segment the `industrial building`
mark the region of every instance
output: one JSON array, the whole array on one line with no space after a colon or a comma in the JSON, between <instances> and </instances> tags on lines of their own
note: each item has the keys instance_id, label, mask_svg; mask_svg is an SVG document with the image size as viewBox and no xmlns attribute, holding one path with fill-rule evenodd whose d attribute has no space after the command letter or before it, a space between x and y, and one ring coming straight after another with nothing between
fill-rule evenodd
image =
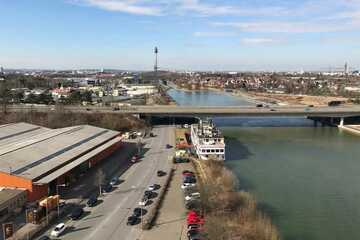
<instances>
[{"instance_id":1,"label":"industrial building","mask_svg":"<svg viewBox=\"0 0 360 240\"><path fill-rule=\"evenodd\" d=\"M0 222L2 222L8 218L8 217L21 211L26 202L27 197L26 196L26 190L16 189L0 188Z\"/></svg>"},{"instance_id":2,"label":"industrial building","mask_svg":"<svg viewBox=\"0 0 360 240\"><path fill-rule=\"evenodd\" d=\"M86 171L97 163L105 158L115 151L121 144L121 138L119 132L86 125L77 126L58 129L50 129L25 123L14 123L0 126L0 187L20 189L26 190L28 201L31 202L56 193L56 186L59 184L69 183L73 181L75 177Z\"/></svg>"}]
</instances>

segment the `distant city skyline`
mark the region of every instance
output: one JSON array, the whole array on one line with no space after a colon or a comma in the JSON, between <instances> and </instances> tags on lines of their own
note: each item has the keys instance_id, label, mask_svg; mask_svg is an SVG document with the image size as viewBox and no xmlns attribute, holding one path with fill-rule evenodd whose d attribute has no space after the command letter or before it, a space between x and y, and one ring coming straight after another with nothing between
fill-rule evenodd
<instances>
[{"instance_id":1,"label":"distant city skyline","mask_svg":"<svg viewBox=\"0 0 360 240\"><path fill-rule=\"evenodd\" d=\"M344 69L344 63L348 64L349 70L358 70L360 66L360 0L224 0L160 0L156 1L142 0L43 0L32 1L19 0L15 1L2 1L1 6L0 26L2 34L0 41L0 65L6 69L100 69L145 70L151 71L154 67L154 47L159 46L159 70L220 71L302 71L323 71Z\"/></svg>"}]
</instances>

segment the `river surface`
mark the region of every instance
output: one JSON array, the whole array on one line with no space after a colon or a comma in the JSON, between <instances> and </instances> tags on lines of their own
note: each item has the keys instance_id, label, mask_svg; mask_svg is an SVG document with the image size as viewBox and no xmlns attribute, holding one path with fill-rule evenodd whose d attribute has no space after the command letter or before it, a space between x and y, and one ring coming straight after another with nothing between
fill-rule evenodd
<instances>
[{"instance_id":1,"label":"river surface","mask_svg":"<svg viewBox=\"0 0 360 240\"><path fill-rule=\"evenodd\" d=\"M226 164L236 175L240 181L240 187L253 193L257 199L261 208L272 218L273 222L277 225L284 240L335 240L344 239L355 240L360 239L360 137L340 131L336 128L326 127L313 127L312 121L300 118L217 118L213 120L223 132L226 138L227 147ZM208 91L194 92L186 92L179 90L170 90L170 95L181 105L201 105L232 106L252 105L244 99L225 93Z\"/></svg>"}]
</instances>

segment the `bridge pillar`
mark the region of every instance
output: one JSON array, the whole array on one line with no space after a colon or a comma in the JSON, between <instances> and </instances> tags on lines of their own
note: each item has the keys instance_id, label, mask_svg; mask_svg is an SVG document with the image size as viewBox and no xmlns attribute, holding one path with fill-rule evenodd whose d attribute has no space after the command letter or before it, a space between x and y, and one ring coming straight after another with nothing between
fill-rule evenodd
<instances>
[{"instance_id":1,"label":"bridge pillar","mask_svg":"<svg viewBox=\"0 0 360 240\"><path fill-rule=\"evenodd\" d=\"M317 127L318 125L318 121L317 120L313 120L314 127Z\"/></svg>"},{"instance_id":2,"label":"bridge pillar","mask_svg":"<svg viewBox=\"0 0 360 240\"><path fill-rule=\"evenodd\" d=\"M341 117L340 122L340 127L343 127L344 125L344 117Z\"/></svg>"}]
</instances>

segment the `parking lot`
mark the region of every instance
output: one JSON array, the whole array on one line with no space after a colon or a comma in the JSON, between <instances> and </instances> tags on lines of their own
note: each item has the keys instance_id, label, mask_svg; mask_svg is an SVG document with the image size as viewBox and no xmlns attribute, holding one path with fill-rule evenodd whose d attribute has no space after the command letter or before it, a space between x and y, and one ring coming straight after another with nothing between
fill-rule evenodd
<instances>
[{"instance_id":1,"label":"parking lot","mask_svg":"<svg viewBox=\"0 0 360 240\"><path fill-rule=\"evenodd\" d=\"M181 187L183 180L182 171L187 170L193 171L193 167L191 163L183 163L175 165L175 169L173 177L167 192L165 196L158 216L155 223L154 227L148 231L144 231L141 239L144 240L172 239L181 240L187 240L187 225L186 221L187 209L185 208L184 193Z\"/></svg>"}]
</instances>

